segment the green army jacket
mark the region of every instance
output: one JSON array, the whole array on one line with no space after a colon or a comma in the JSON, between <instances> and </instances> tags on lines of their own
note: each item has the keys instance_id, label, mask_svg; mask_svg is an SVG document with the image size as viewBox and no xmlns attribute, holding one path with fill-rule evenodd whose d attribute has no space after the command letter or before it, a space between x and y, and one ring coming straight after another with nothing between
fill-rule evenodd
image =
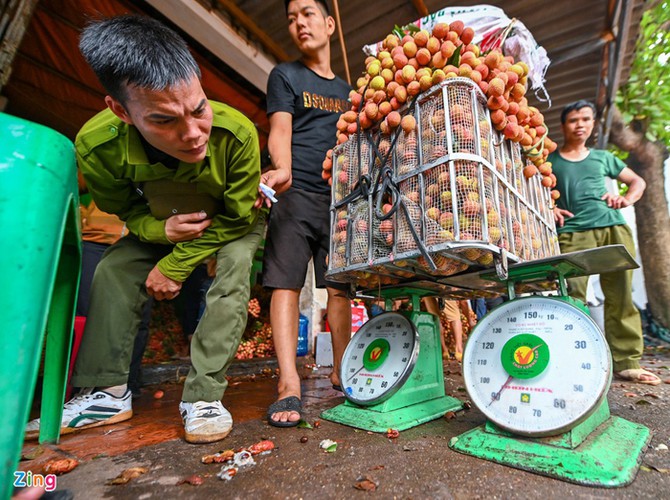
<instances>
[{"instance_id":1,"label":"green army jacket","mask_svg":"<svg viewBox=\"0 0 670 500\"><path fill-rule=\"evenodd\" d=\"M149 181L168 179L176 182L197 183L197 191L205 193L221 201L224 208L213 217L211 225L200 238L174 244L172 252L159 261L158 268L165 276L179 282L184 281L198 264L215 253L226 243L246 235L256 224L260 211L253 208L260 179L260 157L258 137L254 125L240 112L222 103L210 101L213 112L213 125L205 159L195 164L180 162L176 169L170 169L161 163L149 164L137 130L119 119L108 109L97 114L82 127L75 140L75 146L78 164L93 198L102 210L116 215L125 222L129 231L145 242L171 245L165 234L165 221L152 216L146 201L136 189L137 185Z\"/></svg>"}]
</instances>

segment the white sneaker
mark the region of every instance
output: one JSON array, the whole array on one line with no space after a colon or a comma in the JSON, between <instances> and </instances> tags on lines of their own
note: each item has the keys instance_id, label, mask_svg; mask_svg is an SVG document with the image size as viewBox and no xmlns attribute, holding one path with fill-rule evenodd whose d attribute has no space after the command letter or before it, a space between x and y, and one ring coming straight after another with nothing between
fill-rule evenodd
<instances>
[{"instance_id":1,"label":"white sneaker","mask_svg":"<svg viewBox=\"0 0 670 500\"><path fill-rule=\"evenodd\" d=\"M223 439L229 434L232 429L233 422L231 414L224 408L220 401L209 402L201 401L192 403L181 401L179 408L184 423L185 433L185 441L192 443L208 443L218 441Z\"/></svg>"},{"instance_id":2,"label":"white sneaker","mask_svg":"<svg viewBox=\"0 0 670 500\"><path fill-rule=\"evenodd\" d=\"M108 425L127 420L132 417L132 393L128 389L122 397L116 397L109 393L102 391L91 392L92 388L84 391L64 404L61 425L61 435L70 433L80 430L99 426ZM40 425L40 418L28 422L26 426L25 439L34 439L39 437Z\"/></svg>"}]
</instances>

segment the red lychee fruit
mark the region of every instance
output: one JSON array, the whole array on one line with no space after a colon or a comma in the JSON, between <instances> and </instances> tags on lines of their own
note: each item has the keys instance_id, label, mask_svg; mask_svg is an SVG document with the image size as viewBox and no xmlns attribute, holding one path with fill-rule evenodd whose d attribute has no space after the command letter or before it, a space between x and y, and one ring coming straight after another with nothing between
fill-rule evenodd
<instances>
[{"instance_id":1,"label":"red lychee fruit","mask_svg":"<svg viewBox=\"0 0 670 500\"><path fill-rule=\"evenodd\" d=\"M505 85L501 78L495 77L489 81L488 94L490 96L500 96L504 93L505 89Z\"/></svg>"},{"instance_id":2,"label":"red lychee fruit","mask_svg":"<svg viewBox=\"0 0 670 500\"><path fill-rule=\"evenodd\" d=\"M465 27L461 33L460 36L461 41L466 45L470 44L474 38L475 32L471 27ZM452 25L452 31L453 29L453 23Z\"/></svg>"},{"instance_id":3,"label":"red lychee fruit","mask_svg":"<svg viewBox=\"0 0 670 500\"><path fill-rule=\"evenodd\" d=\"M416 119L411 115L407 115L402 118L400 125L403 130L405 133L409 133L416 129Z\"/></svg>"}]
</instances>

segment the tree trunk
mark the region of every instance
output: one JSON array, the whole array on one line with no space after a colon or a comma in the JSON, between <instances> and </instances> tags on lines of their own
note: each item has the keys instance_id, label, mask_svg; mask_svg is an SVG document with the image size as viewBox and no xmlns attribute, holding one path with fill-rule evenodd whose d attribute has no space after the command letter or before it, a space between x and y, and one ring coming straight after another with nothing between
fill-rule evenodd
<instances>
[{"instance_id":1,"label":"tree trunk","mask_svg":"<svg viewBox=\"0 0 670 500\"><path fill-rule=\"evenodd\" d=\"M621 113L614 107L612 128L609 139L612 144L629 153L626 164L646 181L647 186L643 196L635 205L638 245L645 281L649 309L655 319L665 327L670 327L670 215L664 187L664 179L663 164L668 155L668 151L664 144L649 142L645 136L645 123L634 120L628 125L624 124Z\"/></svg>"}]
</instances>

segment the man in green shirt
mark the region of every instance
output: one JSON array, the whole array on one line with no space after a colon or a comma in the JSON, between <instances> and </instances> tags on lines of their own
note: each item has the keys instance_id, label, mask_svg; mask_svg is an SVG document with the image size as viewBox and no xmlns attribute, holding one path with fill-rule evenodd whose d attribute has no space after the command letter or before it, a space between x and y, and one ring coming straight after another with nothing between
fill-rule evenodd
<instances>
[{"instance_id":1,"label":"man in green shirt","mask_svg":"<svg viewBox=\"0 0 670 500\"><path fill-rule=\"evenodd\" d=\"M564 145L549 156L557 182L556 187L561 193L554 211L558 229L561 251L565 253L613 244L623 244L634 257L635 249L631 229L627 226L619 209L632 205L641 197L646 186L644 180L609 152L587 148L586 143L592 133L595 121L595 108L591 102L578 101L565 107L561 116ZM600 282L605 298L605 334L612 354L614 374L622 379L644 384L656 385L662 382L658 376L641 368L639 363L643 350L643 339L639 312L632 301L632 270L600 274ZM568 280L570 295L586 303L588 276ZM604 182L606 177L618 180L629 187L625 196L609 193Z\"/></svg>"},{"instance_id":2,"label":"man in green shirt","mask_svg":"<svg viewBox=\"0 0 670 500\"><path fill-rule=\"evenodd\" d=\"M101 260L93 279L89 314L72 381L75 386L86 389L64 405L62 433L123 421L132 416L131 394L127 387L129 363L142 309L149 296L158 300L171 299L179 294L182 284L199 263L212 256L217 258L216 276L206 298L206 308L191 343L191 369L186 380L180 405L187 441L197 443L213 442L225 438L232 428L232 417L220 402L227 384L225 374L234 357L246 323L250 286L250 273L253 257L264 231L264 217L254 205L260 180L260 152L255 126L239 112L223 104L207 100L200 83L200 70L181 37L150 17L122 16L91 23L82 33L80 49L107 92L107 108L84 125L75 141L78 164L94 199L102 210L119 216L126 224L129 234L110 247ZM28 438L39 434L39 420L28 423Z\"/></svg>"}]
</instances>

